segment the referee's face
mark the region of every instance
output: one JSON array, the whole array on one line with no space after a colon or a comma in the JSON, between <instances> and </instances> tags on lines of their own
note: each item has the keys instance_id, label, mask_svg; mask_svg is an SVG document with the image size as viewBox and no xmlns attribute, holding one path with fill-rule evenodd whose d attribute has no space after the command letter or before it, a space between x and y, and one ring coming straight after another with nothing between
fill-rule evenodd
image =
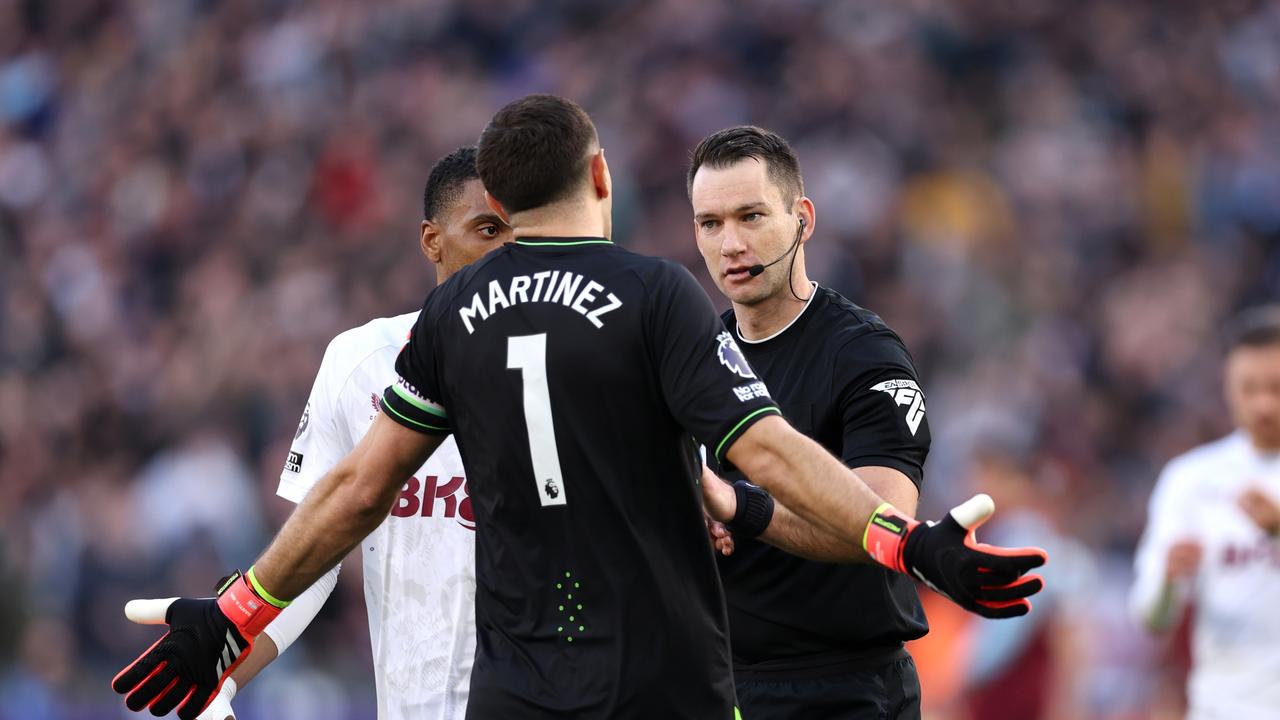
<instances>
[{"instance_id":1,"label":"referee's face","mask_svg":"<svg viewBox=\"0 0 1280 720\"><path fill-rule=\"evenodd\" d=\"M753 158L746 158L724 168L700 167L695 175L691 188L696 238L707 269L721 292L735 304L752 306L787 290L789 262L784 260L766 268L758 275L752 276L749 271L753 265L765 265L786 255L796 237L799 218L784 203L781 190L768 177L766 164Z\"/></svg>"},{"instance_id":2,"label":"referee's face","mask_svg":"<svg viewBox=\"0 0 1280 720\"><path fill-rule=\"evenodd\" d=\"M439 213L438 217L422 222L421 246L424 253L436 267L437 283L442 283L459 270L482 257L511 239L511 228L498 217L485 201L483 185L477 178L465 182L456 200Z\"/></svg>"}]
</instances>

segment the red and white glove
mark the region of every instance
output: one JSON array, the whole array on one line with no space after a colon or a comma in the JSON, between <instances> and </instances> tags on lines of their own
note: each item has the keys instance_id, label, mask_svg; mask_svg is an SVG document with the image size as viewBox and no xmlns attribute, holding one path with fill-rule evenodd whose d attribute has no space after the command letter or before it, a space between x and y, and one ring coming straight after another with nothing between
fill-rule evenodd
<instances>
[{"instance_id":1,"label":"red and white glove","mask_svg":"<svg viewBox=\"0 0 1280 720\"><path fill-rule=\"evenodd\" d=\"M994 513L994 502L987 494L979 494L951 510L942 521L923 523L902 513L886 502L873 513L864 533L863 547L875 561L897 572L909 574L970 612L989 618L1008 618L1027 614L1033 606L1027 598L1043 589L1044 579L1038 575L1024 575L1028 570L1043 565L1049 558L1044 550L1036 547L1006 548L978 543L974 531Z\"/></svg>"},{"instance_id":2,"label":"red and white glove","mask_svg":"<svg viewBox=\"0 0 1280 720\"><path fill-rule=\"evenodd\" d=\"M125 614L132 621L145 624L168 623L169 631L113 679L112 688L125 696L125 706L136 712L147 708L153 715L163 716L177 708L180 720L195 720L214 698L229 675L248 654L256 637L289 604L272 598L256 581L251 568L246 576L236 572L222 583L216 598L173 598L131 601L125 605Z\"/></svg>"}]
</instances>

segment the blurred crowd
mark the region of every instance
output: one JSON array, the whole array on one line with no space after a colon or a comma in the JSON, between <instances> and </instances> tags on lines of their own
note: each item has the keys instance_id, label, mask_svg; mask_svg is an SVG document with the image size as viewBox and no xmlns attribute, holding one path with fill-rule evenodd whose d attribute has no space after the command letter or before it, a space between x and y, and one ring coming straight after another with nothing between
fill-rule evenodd
<instances>
[{"instance_id":1,"label":"blurred crowd","mask_svg":"<svg viewBox=\"0 0 1280 720\"><path fill-rule=\"evenodd\" d=\"M935 442L926 473L922 513L931 517L978 488L1011 498L1002 532L1061 548L1047 574L1059 591L1028 631L997 630L933 603L940 671L923 673L930 715L958 719L981 707L977 688L1034 643L1050 658L1049 689L1072 699L1064 717L1141 718L1176 707L1176 684L1154 669L1171 650L1144 637L1123 614L1132 554L1156 472L1166 459L1231 428L1220 398L1220 328L1237 309L1278 296L1280 270L1280 3L1245 0L1198 2L1005 0L650 0L7 0L0 8L0 588L0 718L102 718L120 713L108 680L156 631L128 626L119 608L131 596L208 594L224 570L247 565L291 507L273 495L288 444L328 339L346 328L416 308L434 280L416 245L424 180L436 158L475 139L494 109L528 91L572 96L594 115L615 176L615 240L638 251L678 258L702 278L683 178L688 152L705 133L750 121L792 139L818 212L809 275L879 313L902 335L922 371ZM242 695L241 717L372 718L366 632L358 572L350 572L310 634Z\"/></svg>"}]
</instances>

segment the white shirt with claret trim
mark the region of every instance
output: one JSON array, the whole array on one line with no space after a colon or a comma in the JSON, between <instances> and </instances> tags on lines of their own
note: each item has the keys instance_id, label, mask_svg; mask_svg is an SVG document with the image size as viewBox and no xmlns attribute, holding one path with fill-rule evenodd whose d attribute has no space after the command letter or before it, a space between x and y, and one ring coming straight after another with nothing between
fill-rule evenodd
<instances>
[{"instance_id":1,"label":"white shirt with claret trim","mask_svg":"<svg viewBox=\"0 0 1280 720\"><path fill-rule=\"evenodd\" d=\"M1189 680L1189 719L1196 720L1218 719L1259 720L1280 718L1280 539L1267 535L1236 504L1243 490L1255 486L1280 502L1280 454L1259 453L1241 431L1202 446L1171 460L1159 477L1150 502L1148 523L1136 555L1136 582L1131 595L1131 610L1140 623L1155 614L1164 585L1166 560L1170 545L1182 540L1196 540L1203 550L1194 580L1174 587L1177 605L1190 601L1195 607L1192 636L1193 664Z\"/></svg>"},{"instance_id":2,"label":"white shirt with claret trim","mask_svg":"<svg viewBox=\"0 0 1280 720\"><path fill-rule=\"evenodd\" d=\"M454 438L450 436L402 489L389 517L361 543L379 720L463 720L475 647L474 523L462 463ZM279 484L278 495L299 503L316 482L355 446L375 419L383 390L396 381L395 360L417 318L417 312L374 321L336 336L327 349Z\"/></svg>"}]
</instances>

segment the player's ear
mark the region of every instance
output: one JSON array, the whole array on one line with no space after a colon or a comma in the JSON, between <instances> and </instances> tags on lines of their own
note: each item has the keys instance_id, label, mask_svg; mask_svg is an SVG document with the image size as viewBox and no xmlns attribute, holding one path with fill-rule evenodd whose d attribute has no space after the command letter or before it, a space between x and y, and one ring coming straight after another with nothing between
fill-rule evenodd
<instances>
[{"instance_id":1,"label":"player's ear","mask_svg":"<svg viewBox=\"0 0 1280 720\"><path fill-rule=\"evenodd\" d=\"M424 220L421 225L420 248L429 261L435 264L439 264L442 257L442 234L439 227L433 222L429 220Z\"/></svg>"},{"instance_id":2,"label":"player's ear","mask_svg":"<svg viewBox=\"0 0 1280 720\"><path fill-rule=\"evenodd\" d=\"M592 156L591 163L591 170L592 180L596 195L598 199L603 200L607 198L611 195L611 178L605 157L603 148L601 148Z\"/></svg>"},{"instance_id":3,"label":"player's ear","mask_svg":"<svg viewBox=\"0 0 1280 720\"><path fill-rule=\"evenodd\" d=\"M484 194L486 203L499 217L503 222L509 226L511 225L510 218L500 202L495 198L486 190Z\"/></svg>"}]
</instances>

